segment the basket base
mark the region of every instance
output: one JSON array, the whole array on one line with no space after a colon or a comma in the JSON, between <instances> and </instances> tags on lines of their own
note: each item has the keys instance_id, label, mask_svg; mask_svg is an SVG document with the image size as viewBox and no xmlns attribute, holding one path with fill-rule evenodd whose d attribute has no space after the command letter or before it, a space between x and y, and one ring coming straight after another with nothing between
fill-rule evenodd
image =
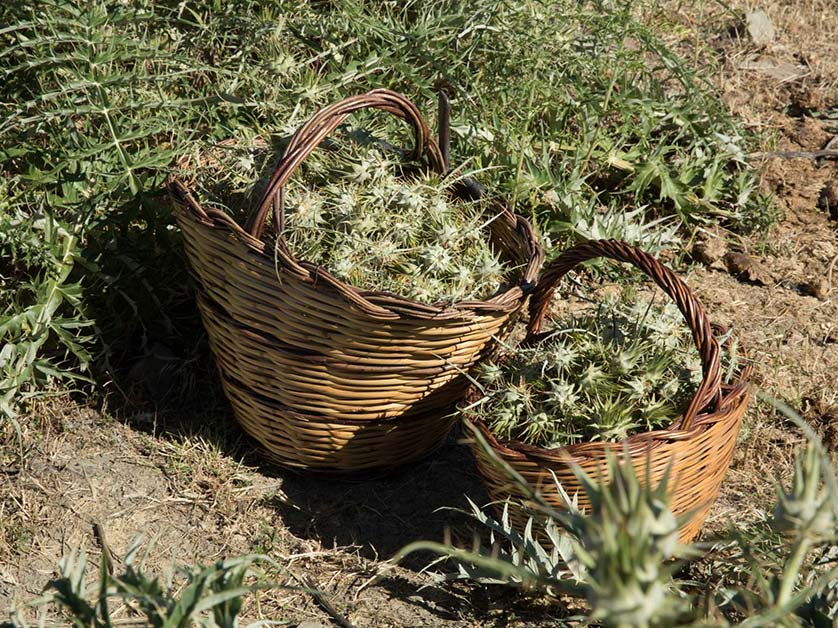
<instances>
[{"instance_id":1,"label":"basket base","mask_svg":"<svg viewBox=\"0 0 838 628\"><path fill-rule=\"evenodd\" d=\"M403 416L383 421L363 421L351 422L298 412L255 394L222 377L222 383L236 419L247 433L258 442L260 455L270 462L283 467L337 474L380 472L397 468L424 458L444 443L458 418L451 410L442 409Z\"/></svg>"},{"instance_id":2,"label":"basket base","mask_svg":"<svg viewBox=\"0 0 838 628\"><path fill-rule=\"evenodd\" d=\"M702 415L697 429L678 438L667 438L667 432L660 432L660 439L647 448L637 447L629 459L641 484L649 480L654 487L669 472L670 509L679 520L679 538L682 543L689 543L698 536L717 496L723 479L731 462L740 427L750 396L749 386L743 383L733 387L724 387L726 392L715 414ZM520 447L515 449L497 442L482 424L479 428L495 455L509 465L553 508L562 509L565 505L555 485L557 479L570 497L577 495L580 509L587 510L590 504L570 462L574 462L591 477L608 482L608 468L605 448L585 456L573 456L573 445L565 450L566 459L554 451ZM515 503L526 499L526 494L505 473L477 441L473 439L472 446L478 469L491 500L501 503L510 498L510 518L519 530L523 530L528 517Z\"/></svg>"}]
</instances>

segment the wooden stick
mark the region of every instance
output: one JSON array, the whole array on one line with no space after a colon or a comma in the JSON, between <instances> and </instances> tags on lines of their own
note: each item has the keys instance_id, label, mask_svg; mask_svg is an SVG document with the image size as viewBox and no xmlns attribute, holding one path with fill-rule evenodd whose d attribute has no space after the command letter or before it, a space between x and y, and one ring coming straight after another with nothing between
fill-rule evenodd
<instances>
[{"instance_id":1,"label":"wooden stick","mask_svg":"<svg viewBox=\"0 0 838 628\"><path fill-rule=\"evenodd\" d=\"M289 570L290 575L306 588L306 591L311 594L317 604L342 628L357 628L343 614L334 607L326 595L321 591L318 588L311 579L306 576L301 576Z\"/></svg>"},{"instance_id":2,"label":"wooden stick","mask_svg":"<svg viewBox=\"0 0 838 628\"><path fill-rule=\"evenodd\" d=\"M815 151L789 151L759 152L751 153L747 156L752 159L766 159L771 158L794 159L816 159L826 157L838 157L838 149L824 149Z\"/></svg>"}]
</instances>

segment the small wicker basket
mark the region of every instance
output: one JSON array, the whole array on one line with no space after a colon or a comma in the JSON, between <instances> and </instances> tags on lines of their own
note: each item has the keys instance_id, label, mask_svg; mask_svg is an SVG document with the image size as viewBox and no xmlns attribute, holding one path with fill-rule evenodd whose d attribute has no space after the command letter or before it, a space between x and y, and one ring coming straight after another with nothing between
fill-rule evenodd
<instances>
[{"instance_id":1,"label":"small wicker basket","mask_svg":"<svg viewBox=\"0 0 838 628\"><path fill-rule=\"evenodd\" d=\"M583 243L564 252L546 268L531 299L526 345L536 342L543 336L540 332L551 298L564 275L577 265L592 258L605 257L632 264L648 274L675 302L685 318L701 356L704 377L684 415L667 429L637 434L620 443L586 442L555 449L538 448L516 441L499 441L482 421L476 420L472 424L482 435L494 454L522 476L551 505L561 508L563 503L555 484L557 478L568 495L578 494L580 508L590 508L585 494L573 471L573 465L577 465L592 477L608 481L607 458L611 455L634 466L639 479L657 485L670 466L670 507L676 516L685 518L680 530L681 541L688 542L698 534L717 495L723 478L730 464L741 423L749 398L750 367L743 370L736 384L729 386L722 384L719 346L703 309L682 280L648 254L622 242L601 240ZM491 499L502 502L511 497L518 501L526 499L525 492L516 486L476 439L471 445ZM520 508L510 508L510 514L515 525L523 529L527 517Z\"/></svg>"},{"instance_id":2,"label":"small wicker basket","mask_svg":"<svg viewBox=\"0 0 838 628\"><path fill-rule=\"evenodd\" d=\"M362 292L314 264L295 258L282 235L284 218L284 185L307 156L353 112L374 107L409 121L417 140L411 157L444 174L446 160L415 105L390 90L375 90L338 102L318 112L293 136L261 199L243 227L219 210L201 207L184 179L173 175L168 183L198 294L198 304L227 396L240 423L274 461L287 466L342 472L396 467L420 458L444 441L455 420L450 412L468 388L467 371L495 348L496 339L504 337L533 286L544 257L530 223L498 200L489 208L499 216L491 222L491 243L514 269L507 277L507 286L489 300L427 305L384 292ZM263 236L265 222L273 207L273 231ZM455 193L473 197L474 187L459 187Z\"/></svg>"}]
</instances>

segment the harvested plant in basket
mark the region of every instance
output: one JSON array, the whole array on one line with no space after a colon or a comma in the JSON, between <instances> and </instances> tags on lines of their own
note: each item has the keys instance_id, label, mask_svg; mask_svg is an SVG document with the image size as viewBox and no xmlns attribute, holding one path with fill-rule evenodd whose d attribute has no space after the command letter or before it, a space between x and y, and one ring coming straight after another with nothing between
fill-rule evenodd
<instances>
[{"instance_id":1,"label":"harvested plant in basket","mask_svg":"<svg viewBox=\"0 0 838 628\"><path fill-rule=\"evenodd\" d=\"M638 476L656 484L671 467L673 512L682 517L681 538L688 541L699 531L728 467L747 403L749 368L736 373L734 340L725 360L731 382L723 382L720 345L702 308L684 283L672 272L650 256L623 242L589 241L565 251L545 270L533 295L527 335L521 346L510 347L498 362L487 362L478 369L479 399L465 407L465 416L481 436L472 446L491 497L500 501L526 497L504 473L504 462L559 508L563 502L554 482L559 481L568 495L579 494L584 508L584 494L572 469L576 465L593 477L608 481L607 457L613 454L635 467ZM547 332L541 329L551 298L562 277L577 264L601 256L633 264L650 276L678 307L658 307L648 303L604 303L595 311L560 322ZM513 518L526 520L519 509Z\"/></svg>"},{"instance_id":2,"label":"harvested plant in basket","mask_svg":"<svg viewBox=\"0 0 838 628\"><path fill-rule=\"evenodd\" d=\"M654 301L610 299L566 318L550 321L551 330L531 345L509 346L502 362L488 361L477 367L477 380L482 396L466 412L482 421L497 438L550 449L587 441L620 442L633 434L666 428L683 414L701 380L701 365L689 334L676 307L671 304L658 305ZM730 364L735 355L724 351L722 360Z\"/></svg>"},{"instance_id":3,"label":"harvested plant in basket","mask_svg":"<svg viewBox=\"0 0 838 628\"><path fill-rule=\"evenodd\" d=\"M503 208L491 209L483 199L462 198L452 192L452 186L469 178L464 175L455 176L424 170L400 171L401 155L381 143L357 144L347 133L342 144L335 143L311 155L300 169L300 178L284 197L287 208L281 234L290 250L298 257L328 270L332 275L362 291L380 290L425 303L445 303L488 298L498 292L511 269L510 262L491 243L489 226ZM193 175L198 200L208 206L215 206L234 217L242 217L266 181L253 175L270 167L271 153L263 139L256 137L250 142L216 147L213 163L197 168Z\"/></svg>"},{"instance_id":4,"label":"harvested plant in basket","mask_svg":"<svg viewBox=\"0 0 838 628\"><path fill-rule=\"evenodd\" d=\"M238 420L275 462L291 466L343 472L396 467L420 458L444 441L455 420L450 410L463 398L472 367L495 351L498 340L505 337L534 284L543 256L530 223L510 210L502 199L485 199L479 184L448 175L444 155L415 105L394 91L375 90L340 101L314 114L280 150L233 140L182 161L180 173L169 180L169 189L197 290L197 299L226 394ZM407 121L414 134L414 149L405 155L376 143L371 147L340 148L348 137L327 138L354 112L376 108Z\"/></svg>"}]
</instances>

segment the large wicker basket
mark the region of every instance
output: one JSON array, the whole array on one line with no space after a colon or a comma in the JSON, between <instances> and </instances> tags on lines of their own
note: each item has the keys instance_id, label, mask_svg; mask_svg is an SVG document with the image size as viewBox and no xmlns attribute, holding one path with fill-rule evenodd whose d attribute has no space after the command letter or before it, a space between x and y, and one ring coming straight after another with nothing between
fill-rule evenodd
<instances>
[{"instance_id":1,"label":"large wicker basket","mask_svg":"<svg viewBox=\"0 0 838 628\"><path fill-rule=\"evenodd\" d=\"M479 469L492 499L501 502L512 496L517 501L526 499L525 492L514 483L492 458L491 452L518 472L551 505L561 508L563 504L555 483L556 478L569 495L578 494L580 507L589 508L585 494L573 471L574 463L592 477L608 481L608 454L633 465L642 483L647 477L656 486L670 466L670 507L675 514L685 519L680 529L680 539L687 543L698 534L717 495L723 478L730 464L741 423L749 398L750 369L746 368L733 386L722 385L719 346L703 309L682 280L652 257L625 243L601 240L583 243L564 252L545 270L532 297L526 343L537 343L552 295L564 275L581 262L598 257L605 257L635 265L649 275L677 304L691 331L702 360L703 379L685 414L668 429L638 434L620 443L586 442L555 449L538 448L515 441L499 442L483 422L476 421L472 424L483 436L489 451L475 439L472 446ZM523 528L526 518L522 510L513 508L511 513L514 523Z\"/></svg>"},{"instance_id":2,"label":"large wicker basket","mask_svg":"<svg viewBox=\"0 0 838 628\"><path fill-rule=\"evenodd\" d=\"M417 140L411 157L444 174L444 158L416 106L390 90L376 90L332 104L312 117L291 139L262 197L243 228L222 211L202 207L183 178L172 176L168 184L197 288L199 306L226 394L240 423L275 462L289 466L338 472L395 467L422 457L444 440L454 421L449 411L462 397L467 387L467 371L494 348L496 339L504 336L533 286L543 258L531 225L498 201L490 208L500 216L491 223L491 243L512 266L505 288L489 300L427 305L384 292L362 292L333 276L328 270L296 258L282 236L285 184L307 156L354 111L370 108L382 109L408 121ZM263 235L265 222L273 207L273 228ZM472 188L458 188L463 195L474 193Z\"/></svg>"}]
</instances>

